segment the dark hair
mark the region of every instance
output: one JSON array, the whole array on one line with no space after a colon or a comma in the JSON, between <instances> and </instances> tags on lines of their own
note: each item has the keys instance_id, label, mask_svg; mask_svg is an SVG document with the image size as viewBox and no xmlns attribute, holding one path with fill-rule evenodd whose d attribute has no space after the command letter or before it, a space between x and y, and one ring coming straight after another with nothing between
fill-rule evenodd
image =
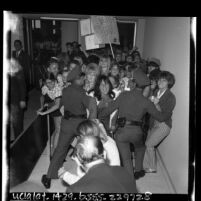
<instances>
[{"instance_id":1,"label":"dark hair","mask_svg":"<svg viewBox=\"0 0 201 201\"><path fill-rule=\"evenodd\" d=\"M152 61L150 62L148 62L148 66L152 66L158 69L160 69L160 68L158 64Z\"/></svg>"},{"instance_id":2,"label":"dark hair","mask_svg":"<svg viewBox=\"0 0 201 201\"><path fill-rule=\"evenodd\" d=\"M79 61L75 60L73 60L69 62L69 66L71 63L79 66L80 66L80 65Z\"/></svg>"},{"instance_id":3,"label":"dark hair","mask_svg":"<svg viewBox=\"0 0 201 201\"><path fill-rule=\"evenodd\" d=\"M94 55L90 55L87 59L87 63L89 64L90 63L94 63L99 64L100 58L98 56Z\"/></svg>"},{"instance_id":4,"label":"dark hair","mask_svg":"<svg viewBox=\"0 0 201 201\"><path fill-rule=\"evenodd\" d=\"M126 57L126 59L129 57L133 58L131 59L134 60L134 56L132 54L128 54Z\"/></svg>"},{"instance_id":5,"label":"dark hair","mask_svg":"<svg viewBox=\"0 0 201 201\"><path fill-rule=\"evenodd\" d=\"M149 75L149 79L152 80L158 81L159 77L159 76L161 72L159 69L155 69L151 71Z\"/></svg>"},{"instance_id":6,"label":"dark hair","mask_svg":"<svg viewBox=\"0 0 201 201\"><path fill-rule=\"evenodd\" d=\"M44 75L43 80L44 84L48 78L49 80L53 81L56 81L58 79L56 78L55 77L53 73L46 72Z\"/></svg>"},{"instance_id":7,"label":"dark hair","mask_svg":"<svg viewBox=\"0 0 201 201\"><path fill-rule=\"evenodd\" d=\"M94 89L94 95L100 102L101 98L100 85L103 80L104 82L109 84L109 89L108 94L111 99L113 99L115 96L115 94L112 90L113 88L111 83L108 77L108 76L103 75L99 75L97 78Z\"/></svg>"},{"instance_id":8,"label":"dark hair","mask_svg":"<svg viewBox=\"0 0 201 201\"><path fill-rule=\"evenodd\" d=\"M110 74L109 73L109 77L115 78L114 79L114 80L117 86L118 87L120 83L120 77L119 79L120 76L119 75L115 76L114 76Z\"/></svg>"},{"instance_id":9,"label":"dark hair","mask_svg":"<svg viewBox=\"0 0 201 201\"><path fill-rule=\"evenodd\" d=\"M22 46L22 44L21 40L16 40L13 42L15 43L13 44L18 43Z\"/></svg>"},{"instance_id":10,"label":"dark hair","mask_svg":"<svg viewBox=\"0 0 201 201\"><path fill-rule=\"evenodd\" d=\"M58 59L57 59L53 57L51 57L47 63L47 69L51 64L55 63L58 64L58 68L59 66L59 64Z\"/></svg>"},{"instance_id":11,"label":"dark hair","mask_svg":"<svg viewBox=\"0 0 201 201\"><path fill-rule=\"evenodd\" d=\"M113 66L117 66L119 70L120 66L119 63L114 60L111 62L111 68L113 68Z\"/></svg>"},{"instance_id":12,"label":"dark hair","mask_svg":"<svg viewBox=\"0 0 201 201\"><path fill-rule=\"evenodd\" d=\"M175 76L171 73L168 71L161 71L159 75L159 79L164 79L168 81L168 88L170 89L174 86L175 82Z\"/></svg>"},{"instance_id":13,"label":"dark hair","mask_svg":"<svg viewBox=\"0 0 201 201\"><path fill-rule=\"evenodd\" d=\"M136 50L135 51L134 50L132 54L133 56L134 58L136 54L137 55L141 58L140 52Z\"/></svg>"},{"instance_id":14,"label":"dark hair","mask_svg":"<svg viewBox=\"0 0 201 201\"><path fill-rule=\"evenodd\" d=\"M67 42L66 45L67 46L68 45L72 46L72 43L71 42Z\"/></svg>"},{"instance_id":15,"label":"dark hair","mask_svg":"<svg viewBox=\"0 0 201 201\"><path fill-rule=\"evenodd\" d=\"M125 67L128 66L127 68L128 72L130 72L137 68L137 66L132 62L127 62L125 66Z\"/></svg>"}]
</instances>

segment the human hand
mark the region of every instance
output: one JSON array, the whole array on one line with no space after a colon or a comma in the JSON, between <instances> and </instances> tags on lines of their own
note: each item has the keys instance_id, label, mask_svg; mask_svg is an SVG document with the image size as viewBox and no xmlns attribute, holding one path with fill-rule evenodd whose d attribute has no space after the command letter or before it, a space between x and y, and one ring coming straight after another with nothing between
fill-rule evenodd
<instances>
[{"instance_id":1,"label":"human hand","mask_svg":"<svg viewBox=\"0 0 201 201\"><path fill-rule=\"evenodd\" d=\"M111 128L110 129L112 132L115 131L116 127L115 125L111 125Z\"/></svg>"},{"instance_id":2,"label":"human hand","mask_svg":"<svg viewBox=\"0 0 201 201\"><path fill-rule=\"evenodd\" d=\"M45 112L37 111L37 115L42 115L42 116L47 114Z\"/></svg>"},{"instance_id":3,"label":"human hand","mask_svg":"<svg viewBox=\"0 0 201 201\"><path fill-rule=\"evenodd\" d=\"M149 99L151 102L154 102L154 98L155 100L154 96L150 96Z\"/></svg>"},{"instance_id":4,"label":"human hand","mask_svg":"<svg viewBox=\"0 0 201 201\"><path fill-rule=\"evenodd\" d=\"M44 107L48 107L49 105L50 104L46 103L42 106Z\"/></svg>"},{"instance_id":5,"label":"human hand","mask_svg":"<svg viewBox=\"0 0 201 201\"><path fill-rule=\"evenodd\" d=\"M20 105L21 109L24 109L26 106L26 102L24 101L20 101Z\"/></svg>"},{"instance_id":6,"label":"human hand","mask_svg":"<svg viewBox=\"0 0 201 201\"><path fill-rule=\"evenodd\" d=\"M158 104L159 100L158 98L154 97L153 102L155 105Z\"/></svg>"}]
</instances>

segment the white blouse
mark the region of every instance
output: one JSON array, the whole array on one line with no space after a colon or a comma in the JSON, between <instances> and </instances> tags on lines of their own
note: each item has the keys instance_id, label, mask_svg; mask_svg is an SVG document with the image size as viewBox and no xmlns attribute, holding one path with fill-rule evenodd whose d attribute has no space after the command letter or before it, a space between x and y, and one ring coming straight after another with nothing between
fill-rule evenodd
<instances>
[{"instance_id":1,"label":"white blouse","mask_svg":"<svg viewBox=\"0 0 201 201\"><path fill-rule=\"evenodd\" d=\"M42 95L46 95L46 94L53 100L54 100L58 97L62 96L62 89L57 82L56 84L55 82L55 87L51 90L49 90L49 89L45 84L42 88Z\"/></svg>"}]
</instances>

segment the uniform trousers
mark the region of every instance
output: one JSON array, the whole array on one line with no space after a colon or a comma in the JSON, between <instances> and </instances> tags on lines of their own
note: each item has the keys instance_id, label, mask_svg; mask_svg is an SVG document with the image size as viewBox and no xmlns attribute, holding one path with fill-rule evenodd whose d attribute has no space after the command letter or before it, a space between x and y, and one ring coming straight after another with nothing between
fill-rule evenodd
<instances>
[{"instance_id":1,"label":"uniform trousers","mask_svg":"<svg viewBox=\"0 0 201 201\"><path fill-rule=\"evenodd\" d=\"M144 158L144 163L143 165L145 169L149 169L155 171L157 170L157 164L156 157L155 146L157 146L168 134L169 136L170 131L170 127L164 122L159 122L155 120L154 123L153 127L148 131L148 135L145 143L146 147L146 150Z\"/></svg>"},{"instance_id":2,"label":"uniform trousers","mask_svg":"<svg viewBox=\"0 0 201 201\"><path fill-rule=\"evenodd\" d=\"M80 118L73 118L69 120L67 120L63 118L61 122L61 129L58 141L57 146L54 152L50 165L48 169L47 178L56 179L58 179L58 171L61 166L62 168L63 163L68 151L68 149L75 136L77 131L76 131L78 124L84 120Z\"/></svg>"},{"instance_id":3,"label":"uniform trousers","mask_svg":"<svg viewBox=\"0 0 201 201\"><path fill-rule=\"evenodd\" d=\"M142 130L140 126L131 126L127 125L123 128L118 129L116 135L115 133L115 138L120 155L121 160L123 167L125 167L130 174L133 179L134 179L133 165L131 156L130 143L134 145L135 151L135 170L136 172L142 170L143 168L143 160L145 151L145 147L143 139L143 134Z\"/></svg>"}]
</instances>

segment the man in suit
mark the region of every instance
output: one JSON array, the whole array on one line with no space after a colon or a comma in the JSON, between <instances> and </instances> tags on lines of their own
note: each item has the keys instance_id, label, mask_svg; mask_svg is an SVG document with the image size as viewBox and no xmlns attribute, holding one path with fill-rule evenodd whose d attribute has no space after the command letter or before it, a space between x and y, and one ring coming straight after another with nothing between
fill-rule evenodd
<instances>
[{"instance_id":1,"label":"man in suit","mask_svg":"<svg viewBox=\"0 0 201 201\"><path fill-rule=\"evenodd\" d=\"M15 40L14 43L15 51L13 51L12 56L14 58L19 62L22 67L24 73L25 81L27 89L27 91L29 91L30 85L30 75L31 69L29 57L27 53L23 50L22 42L19 40Z\"/></svg>"},{"instance_id":2,"label":"man in suit","mask_svg":"<svg viewBox=\"0 0 201 201\"><path fill-rule=\"evenodd\" d=\"M131 179L129 174L123 167L117 166L110 166L105 163L104 156L104 150L103 145L99 137L91 136L93 135L89 135L81 138L78 142L76 149L76 154L81 166L86 173L81 179L72 185L67 188L67 192L71 192L76 193L80 192L87 193L137 193L136 182Z\"/></svg>"},{"instance_id":3,"label":"man in suit","mask_svg":"<svg viewBox=\"0 0 201 201\"><path fill-rule=\"evenodd\" d=\"M87 108L89 111L89 119L95 119L97 114L96 101L93 97L87 96L85 91L83 88L85 77L85 75L81 72L81 68L79 64L74 68L72 69L68 75L67 80L69 82L72 84L66 88L62 92L62 96L60 106L64 106L64 116L61 123L61 129L57 146L54 152L48 171L47 175L43 175L42 182L46 188L50 188L51 183L51 179L58 179L58 171L60 167L61 167L66 156L68 151L68 149L76 134L76 129L80 122L87 118Z\"/></svg>"}]
</instances>

